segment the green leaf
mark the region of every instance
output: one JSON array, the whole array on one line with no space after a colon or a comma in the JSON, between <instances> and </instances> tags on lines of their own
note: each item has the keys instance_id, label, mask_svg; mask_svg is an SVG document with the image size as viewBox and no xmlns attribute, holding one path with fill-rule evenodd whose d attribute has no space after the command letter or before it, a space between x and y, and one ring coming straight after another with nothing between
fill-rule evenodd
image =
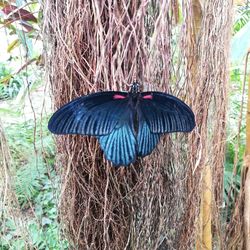
<instances>
[{"instance_id":1,"label":"green leaf","mask_svg":"<svg viewBox=\"0 0 250 250\"><path fill-rule=\"evenodd\" d=\"M0 79L0 83L4 84L8 84L9 82L13 77L13 75L11 74L8 75Z\"/></svg>"},{"instance_id":2,"label":"green leaf","mask_svg":"<svg viewBox=\"0 0 250 250\"><path fill-rule=\"evenodd\" d=\"M20 40L18 39L16 39L10 43L7 48L7 52L9 53L15 48L20 45Z\"/></svg>"},{"instance_id":3,"label":"green leaf","mask_svg":"<svg viewBox=\"0 0 250 250\"><path fill-rule=\"evenodd\" d=\"M29 58L32 58L33 56L33 48L32 39L27 36L24 32L20 30L16 30L16 32L25 50L27 51Z\"/></svg>"},{"instance_id":4,"label":"green leaf","mask_svg":"<svg viewBox=\"0 0 250 250\"><path fill-rule=\"evenodd\" d=\"M0 114L3 115L8 114L6 115L15 116L19 116L20 114L20 112L14 110L9 108L0 108Z\"/></svg>"}]
</instances>

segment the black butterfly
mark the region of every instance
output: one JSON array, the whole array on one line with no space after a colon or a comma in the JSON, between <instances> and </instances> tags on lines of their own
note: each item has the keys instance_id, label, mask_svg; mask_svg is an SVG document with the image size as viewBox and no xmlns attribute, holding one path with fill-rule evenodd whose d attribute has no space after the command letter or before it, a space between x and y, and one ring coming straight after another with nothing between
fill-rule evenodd
<instances>
[{"instance_id":1,"label":"black butterfly","mask_svg":"<svg viewBox=\"0 0 250 250\"><path fill-rule=\"evenodd\" d=\"M136 160L136 157L143 157L150 154L159 142L161 134L173 132L190 132L195 126L195 120L193 112L186 104L176 97L171 95L160 92L139 92L139 83L133 82L130 92L121 92L115 91L99 92L80 97L68 103L55 112L49 121L48 127L51 132L57 134L74 134L89 135L97 137L107 159L111 161L114 165L128 165Z\"/></svg>"}]
</instances>

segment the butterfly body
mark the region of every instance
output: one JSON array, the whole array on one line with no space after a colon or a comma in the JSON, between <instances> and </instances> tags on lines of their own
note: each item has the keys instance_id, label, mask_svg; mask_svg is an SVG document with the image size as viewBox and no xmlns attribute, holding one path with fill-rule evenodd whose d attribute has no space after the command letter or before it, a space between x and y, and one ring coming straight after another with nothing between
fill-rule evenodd
<instances>
[{"instance_id":1,"label":"butterfly body","mask_svg":"<svg viewBox=\"0 0 250 250\"><path fill-rule=\"evenodd\" d=\"M174 96L160 92L140 92L140 85L137 83L133 83L130 92L107 91L103 92L99 92L78 98L65 105L53 114L49 122L48 127L51 132L57 134L76 134L96 136L107 159L111 161L115 165L128 165L136 160L137 157L143 157L151 153L158 143L162 134L174 132L189 132L194 128L195 124L194 115L191 109L183 102Z\"/></svg>"}]
</instances>

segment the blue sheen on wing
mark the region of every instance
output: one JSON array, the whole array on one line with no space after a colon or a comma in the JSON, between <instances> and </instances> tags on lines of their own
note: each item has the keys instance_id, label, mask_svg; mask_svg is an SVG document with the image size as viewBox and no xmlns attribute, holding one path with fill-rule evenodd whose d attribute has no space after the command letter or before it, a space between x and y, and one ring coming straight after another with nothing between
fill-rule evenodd
<instances>
[{"instance_id":1,"label":"blue sheen on wing","mask_svg":"<svg viewBox=\"0 0 250 250\"><path fill-rule=\"evenodd\" d=\"M141 111L142 110L138 110L139 126L137 137L137 155L141 157L143 157L150 154L154 149L158 143L160 139L160 134L151 132L149 126L146 121Z\"/></svg>"},{"instance_id":2,"label":"blue sheen on wing","mask_svg":"<svg viewBox=\"0 0 250 250\"><path fill-rule=\"evenodd\" d=\"M102 92L96 93L78 98L65 105L55 112L49 121L48 127L51 132L57 134L73 134L92 135L96 136L108 134L113 130L116 125L119 118L122 114L124 112L123 108L127 101L127 93L123 92L107 91L109 92ZM126 97L123 99L113 99L114 95L120 95Z\"/></svg>"},{"instance_id":3,"label":"blue sheen on wing","mask_svg":"<svg viewBox=\"0 0 250 250\"><path fill-rule=\"evenodd\" d=\"M133 119L133 110L127 106L125 110L123 108L123 113L118 120L118 123L110 134L101 136L98 137L101 147L107 159L111 161L115 165L119 166L120 165L124 165L126 166L135 161L136 157L136 140L134 132Z\"/></svg>"},{"instance_id":4,"label":"blue sheen on wing","mask_svg":"<svg viewBox=\"0 0 250 250\"><path fill-rule=\"evenodd\" d=\"M159 133L182 132L190 132L195 126L195 120L194 115L192 111L186 104L176 97L171 95L159 92L143 92L140 101L140 105L142 113L152 133ZM143 96L151 95L149 94L153 95L151 100L143 99Z\"/></svg>"}]
</instances>

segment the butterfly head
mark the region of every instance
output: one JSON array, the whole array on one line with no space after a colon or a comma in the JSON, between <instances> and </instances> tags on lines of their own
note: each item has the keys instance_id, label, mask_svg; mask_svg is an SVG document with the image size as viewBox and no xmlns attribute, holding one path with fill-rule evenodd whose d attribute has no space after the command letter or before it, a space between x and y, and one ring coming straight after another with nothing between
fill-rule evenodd
<instances>
[{"instance_id":1,"label":"butterfly head","mask_svg":"<svg viewBox=\"0 0 250 250\"><path fill-rule=\"evenodd\" d=\"M131 84L130 93L134 94L135 93L139 93L140 91L140 83L136 81Z\"/></svg>"}]
</instances>

